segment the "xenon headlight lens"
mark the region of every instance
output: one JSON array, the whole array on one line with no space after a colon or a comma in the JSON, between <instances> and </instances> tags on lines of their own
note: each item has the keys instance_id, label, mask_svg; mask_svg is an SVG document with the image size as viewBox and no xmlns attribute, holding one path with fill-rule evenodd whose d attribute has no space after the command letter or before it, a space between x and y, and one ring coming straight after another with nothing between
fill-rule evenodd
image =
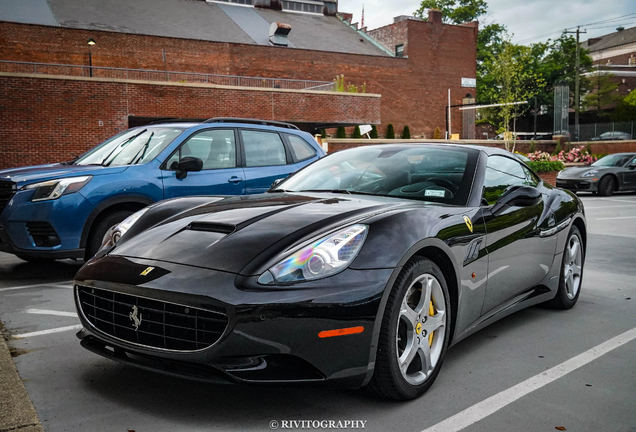
<instances>
[{"instance_id":1,"label":"xenon headlight lens","mask_svg":"<svg viewBox=\"0 0 636 432\"><path fill-rule=\"evenodd\" d=\"M588 172L582 175L582 177L590 177L595 176L598 172L598 170L591 170L593 171L588 171Z\"/></svg>"},{"instance_id":2,"label":"xenon headlight lens","mask_svg":"<svg viewBox=\"0 0 636 432\"><path fill-rule=\"evenodd\" d=\"M339 272L352 263L362 247L367 236L368 225L356 224L319 239L297 251L271 268L258 279L259 284L269 285L277 283L285 284L313 280L330 276Z\"/></svg>"},{"instance_id":3,"label":"xenon headlight lens","mask_svg":"<svg viewBox=\"0 0 636 432\"><path fill-rule=\"evenodd\" d=\"M104 237L104 240L101 249L108 247L113 247L138 220L148 211L150 207L147 207L134 213L127 218L116 226L111 228Z\"/></svg>"},{"instance_id":4,"label":"xenon headlight lens","mask_svg":"<svg viewBox=\"0 0 636 432\"><path fill-rule=\"evenodd\" d=\"M62 196L79 191L82 188L92 179L92 176L82 176L80 177L75 177L53 180L31 184L22 188L22 190L31 190L36 189L30 201L34 202L57 199Z\"/></svg>"}]
</instances>

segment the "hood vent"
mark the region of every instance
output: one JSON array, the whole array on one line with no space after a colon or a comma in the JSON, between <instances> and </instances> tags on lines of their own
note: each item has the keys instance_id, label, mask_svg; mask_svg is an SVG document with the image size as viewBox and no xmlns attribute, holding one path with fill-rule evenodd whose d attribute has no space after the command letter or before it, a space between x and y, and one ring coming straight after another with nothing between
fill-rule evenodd
<instances>
[{"instance_id":1,"label":"hood vent","mask_svg":"<svg viewBox=\"0 0 636 432\"><path fill-rule=\"evenodd\" d=\"M188 227L189 230L196 231L211 232L223 234L230 234L236 230L236 226L227 224L216 223L204 222L192 222Z\"/></svg>"},{"instance_id":2,"label":"hood vent","mask_svg":"<svg viewBox=\"0 0 636 432\"><path fill-rule=\"evenodd\" d=\"M275 22L271 24L269 34L269 40L272 45L277 46L285 46L285 47L289 45L288 36L292 28L290 24L282 23Z\"/></svg>"}]
</instances>

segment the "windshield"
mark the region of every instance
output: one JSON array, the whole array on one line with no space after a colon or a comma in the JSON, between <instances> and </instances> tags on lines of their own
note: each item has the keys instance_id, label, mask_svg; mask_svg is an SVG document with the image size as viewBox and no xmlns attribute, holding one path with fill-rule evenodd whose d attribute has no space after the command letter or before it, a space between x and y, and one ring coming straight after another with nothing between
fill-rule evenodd
<instances>
[{"instance_id":1,"label":"windshield","mask_svg":"<svg viewBox=\"0 0 636 432\"><path fill-rule=\"evenodd\" d=\"M339 152L322 159L309 166L278 185L272 192L279 191L302 192L334 192L350 194L362 194L405 198L459 205L465 205L469 195L478 154L478 150L427 145L414 146L385 146L363 147Z\"/></svg>"},{"instance_id":2,"label":"windshield","mask_svg":"<svg viewBox=\"0 0 636 432\"><path fill-rule=\"evenodd\" d=\"M76 165L91 165L114 166L143 164L153 159L162 151L177 137L182 133L184 129L171 127L148 127L129 130L125 131L110 138L104 142L77 159L74 163Z\"/></svg>"},{"instance_id":3,"label":"windshield","mask_svg":"<svg viewBox=\"0 0 636 432\"><path fill-rule=\"evenodd\" d=\"M612 154L614 155L609 155L602 158L592 164L591 166L600 167L619 167L625 165L630 159L634 157L634 155L628 155Z\"/></svg>"}]
</instances>

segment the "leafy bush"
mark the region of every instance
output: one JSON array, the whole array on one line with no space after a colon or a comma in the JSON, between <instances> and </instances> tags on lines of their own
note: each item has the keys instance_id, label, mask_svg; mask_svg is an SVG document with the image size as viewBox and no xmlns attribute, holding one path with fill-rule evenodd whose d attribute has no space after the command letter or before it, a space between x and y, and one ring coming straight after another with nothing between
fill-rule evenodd
<instances>
[{"instance_id":1,"label":"leafy bush","mask_svg":"<svg viewBox=\"0 0 636 432\"><path fill-rule=\"evenodd\" d=\"M532 140L529 149L529 153L535 153L536 151L536 144L534 140Z\"/></svg>"},{"instance_id":2,"label":"leafy bush","mask_svg":"<svg viewBox=\"0 0 636 432\"><path fill-rule=\"evenodd\" d=\"M327 138L327 133L325 129L321 129L321 132L320 133L322 138Z\"/></svg>"},{"instance_id":3,"label":"leafy bush","mask_svg":"<svg viewBox=\"0 0 636 432\"><path fill-rule=\"evenodd\" d=\"M538 173L560 171L564 169L564 164L560 161L531 161L526 164L533 170Z\"/></svg>"},{"instance_id":4,"label":"leafy bush","mask_svg":"<svg viewBox=\"0 0 636 432\"><path fill-rule=\"evenodd\" d=\"M586 163L590 164L596 161L598 157L592 156L587 150L582 152L582 148L573 148L567 152L562 150L552 156L546 152L536 151L527 155L527 157L533 161L549 162L550 161L559 161L565 163Z\"/></svg>"},{"instance_id":5,"label":"leafy bush","mask_svg":"<svg viewBox=\"0 0 636 432\"><path fill-rule=\"evenodd\" d=\"M378 137L378 133L377 130L376 125L371 125L372 129L370 133L370 138L375 139L379 138Z\"/></svg>"},{"instance_id":6,"label":"leafy bush","mask_svg":"<svg viewBox=\"0 0 636 432\"><path fill-rule=\"evenodd\" d=\"M411 138L410 129L408 125L405 125L401 136L402 139L409 139Z\"/></svg>"},{"instance_id":7,"label":"leafy bush","mask_svg":"<svg viewBox=\"0 0 636 432\"><path fill-rule=\"evenodd\" d=\"M436 127L434 131L433 138L434 139L441 139L441 131L439 127Z\"/></svg>"},{"instance_id":8,"label":"leafy bush","mask_svg":"<svg viewBox=\"0 0 636 432\"><path fill-rule=\"evenodd\" d=\"M387 127L386 138L389 139L395 139L395 134L393 125L390 122Z\"/></svg>"},{"instance_id":9,"label":"leafy bush","mask_svg":"<svg viewBox=\"0 0 636 432\"><path fill-rule=\"evenodd\" d=\"M557 141L557 145L553 154L554 155L556 155L562 152L563 150L561 144L561 140Z\"/></svg>"},{"instance_id":10,"label":"leafy bush","mask_svg":"<svg viewBox=\"0 0 636 432\"><path fill-rule=\"evenodd\" d=\"M337 128L336 138L346 138L346 133L345 128L341 126Z\"/></svg>"},{"instance_id":11,"label":"leafy bush","mask_svg":"<svg viewBox=\"0 0 636 432\"><path fill-rule=\"evenodd\" d=\"M352 138L357 139L358 139L362 137L361 134L360 129L358 125L356 125L353 132Z\"/></svg>"}]
</instances>

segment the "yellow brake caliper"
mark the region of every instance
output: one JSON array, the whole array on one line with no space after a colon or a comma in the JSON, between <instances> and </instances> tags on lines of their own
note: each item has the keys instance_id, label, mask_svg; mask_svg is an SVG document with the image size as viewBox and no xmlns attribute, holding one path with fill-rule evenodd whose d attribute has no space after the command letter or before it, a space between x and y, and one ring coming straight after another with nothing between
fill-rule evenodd
<instances>
[{"instance_id":1,"label":"yellow brake caliper","mask_svg":"<svg viewBox=\"0 0 636 432\"><path fill-rule=\"evenodd\" d=\"M432 301L431 300L429 307L429 316L434 316L435 314L435 312ZM429 346L432 346L433 336L433 332L431 332L428 337L429 337Z\"/></svg>"}]
</instances>

